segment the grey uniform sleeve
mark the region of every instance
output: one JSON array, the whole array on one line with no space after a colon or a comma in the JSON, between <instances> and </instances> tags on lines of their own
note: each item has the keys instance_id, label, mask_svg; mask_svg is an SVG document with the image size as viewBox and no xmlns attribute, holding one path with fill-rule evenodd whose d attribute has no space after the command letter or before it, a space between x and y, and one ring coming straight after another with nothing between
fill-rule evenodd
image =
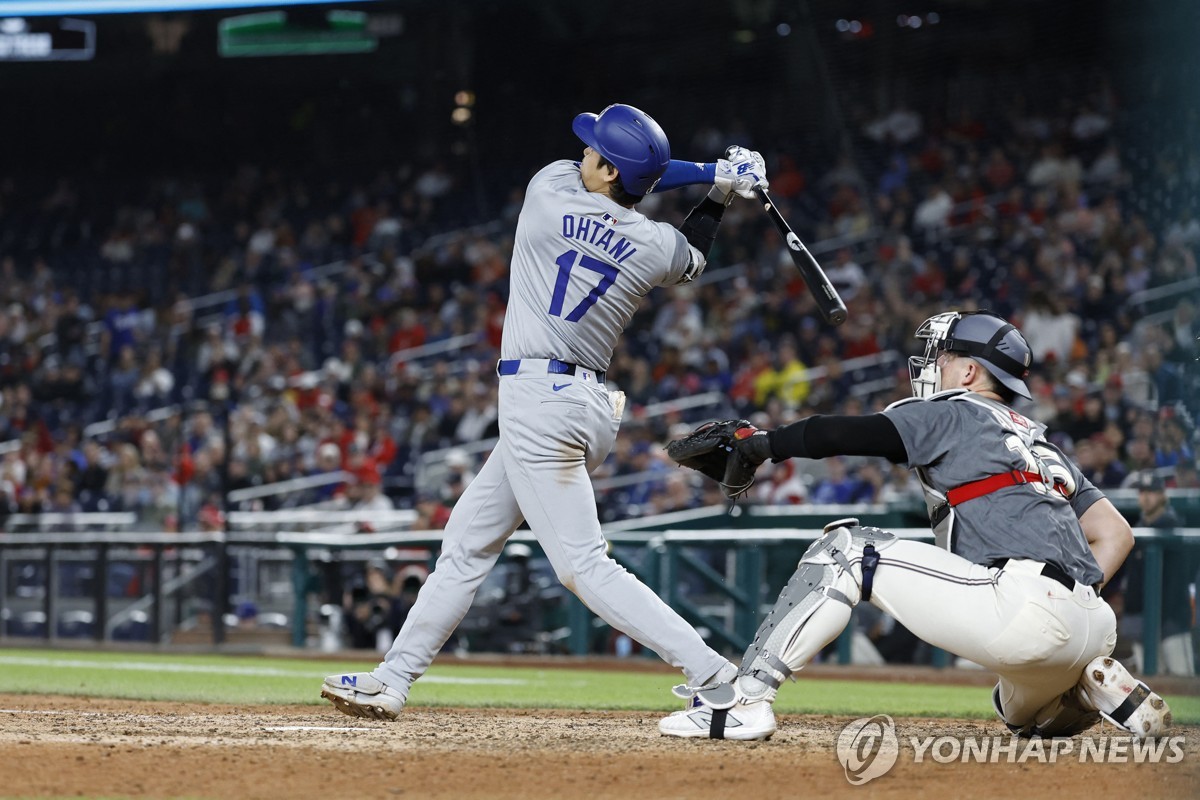
<instances>
[{"instance_id":1,"label":"grey uniform sleeve","mask_svg":"<svg viewBox=\"0 0 1200 800\"><path fill-rule=\"evenodd\" d=\"M1102 491L1097 488L1087 479L1079 474L1077 491L1068 498L1077 518L1082 516L1090 507L1105 496Z\"/></svg>"},{"instance_id":2,"label":"grey uniform sleeve","mask_svg":"<svg viewBox=\"0 0 1200 800\"><path fill-rule=\"evenodd\" d=\"M946 455L953 444L959 442L964 435L964 430L961 417L943 403L927 401L917 401L889 407L882 412L895 426L903 443L907 458L906 466L913 468L934 464Z\"/></svg>"},{"instance_id":3,"label":"grey uniform sleeve","mask_svg":"<svg viewBox=\"0 0 1200 800\"><path fill-rule=\"evenodd\" d=\"M673 239L675 244L674 253L667 276L662 285L667 286L673 286L682 284L692 281L702 273L706 265L706 260L704 255L688 242L683 233L669 224L659 223L662 232L667 241Z\"/></svg>"}]
</instances>

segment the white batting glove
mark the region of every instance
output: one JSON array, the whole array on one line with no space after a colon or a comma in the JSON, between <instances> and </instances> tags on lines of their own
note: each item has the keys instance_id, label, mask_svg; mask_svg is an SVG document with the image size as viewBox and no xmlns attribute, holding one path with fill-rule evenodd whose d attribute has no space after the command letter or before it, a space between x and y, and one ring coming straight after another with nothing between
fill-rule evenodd
<instances>
[{"instance_id":1,"label":"white batting glove","mask_svg":"<svg viewBox=\"0 0 1200 800\"><path fill-rule=\"evenodd\" d=\"M725 153L725 159L717 159L713 190L709 194L710 199L728 205L734 195L749 199L754 199L753 188L758 187L765 189L769 188L764 160L760 153L738 146L730 146Z\"/></svg>"}]
</instances>

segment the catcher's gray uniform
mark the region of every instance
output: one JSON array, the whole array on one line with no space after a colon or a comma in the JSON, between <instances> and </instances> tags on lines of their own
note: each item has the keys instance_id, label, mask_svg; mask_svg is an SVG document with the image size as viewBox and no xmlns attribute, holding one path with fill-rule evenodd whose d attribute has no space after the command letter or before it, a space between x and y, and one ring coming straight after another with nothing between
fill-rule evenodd
<instances>
[{"instance_id":1,"label":"catcher's gray uniform","mask_svg":"<svg viewBox=\"0 0 1200 800\"><path fill-rule=\"evenodd\" d=\"M1080 472L1078 468L1041 437L1045 426L980 395L956 388L924 400L901 401L883 412L895 425L925 490L931 517L946 516L934 529L951 554L917 542L899 541L882 554L880 562L903 567L899 570L879 569L871 600L920 638L1000 673L998 699L1007 720L1022 723L1076 682L1083 667L1095 657L1111 653L1116 641L1114 612L1098 597L1096 586L1104 579L1077 520L1103 496ZM1044 479L993 491L951 508L944 504L948 490L1014 470L1045 475ZM1045 563L1060 566L1067 576L1059 581L1042 575Z\"/></svg>"},{"instance_id":2,"label":"catcher's gray uniform","mask_svg":"<svg viewBox=\"0 0 1200 800\"><path fill-rule=\"evenodd\" d=\"M1022 379L1029 364L1027 344L1014 327L994 315L950 313L930 318L917 333L930 339L926 355L911 362L915 397L889 406L881 415L806 419L767 434L742 437L731 446L756 457L826 457L839 454L882 455L913 468L921 481L939 548L849 521L833 522L805 554L744 657L736 683L697 689L700 706L662 719L659 731L672 736L754 739L773 735L776 725L770 705L780 684L843 630L856 603L867 599L922 639L999 674L993 700L1000 717L1016 731L1049 736L1073 735L1105 717L1137 736L1159 735L1171 721L1166 704L1110 657L1116 641L1115 614L1098 595L1098 585L1115 570L1133 542L1127 524L1071 461L1041 437L1045 429L1001 402L1003 388L1029 396ZM949 391L938 391L949 370Z\"/></svg>"},{"instance_id":3,"label":"catcher's gray uniform","mask_svg":"<svg viewBox=\"0 0 1200 800\"><path fill-rule=\"evenodd\" d=\"M1046 426L1031 420L1001 404L966 390L956 389L936 394L925 401L913 398L895 403L882 413L897 427L912 466L925 489L928 510L940 545L976 564L989 564L1004 558L1023 558L1060 565L1074 579L1089 586L1100 583L1104 577L1080 529L1078 518L1103 496L1059 450L1043 438ZM952 508L945 502L949 490L1015 470L1043 475L1043 481L1032 481L1021 491L992 491Z\"/></svg>"},{"instance_id":4,"label":"catcher's gray uniform","mask_svg":"<svg viewBox=\"0 0 1200 800\"><path fill-rule=\"evenodd\" d=\"M606 554L589 473L605 459L613 445L624 407L624 393L605 389L605 376L616 342L644 296L654 287L678 284L694 277L703 268L704 258L674 226L654 221L583 186L578 163L560 160L545 167L531 180L517 227L511 271L511 290L501 346L498 444L454 508L445 532L441 556L384 660L372 675L404 696L412 682L423 673L470 606L474 594L522 519L526 520L561 580L595 613L678 667L693 682L708 678L728 663L661 599Z\"/></svg>"}]
</instances>

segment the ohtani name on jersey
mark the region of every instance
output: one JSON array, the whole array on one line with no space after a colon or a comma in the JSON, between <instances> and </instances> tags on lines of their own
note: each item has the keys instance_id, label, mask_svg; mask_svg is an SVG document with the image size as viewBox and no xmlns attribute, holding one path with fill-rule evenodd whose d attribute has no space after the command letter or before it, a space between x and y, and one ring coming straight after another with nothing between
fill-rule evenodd
<instances>
[{"instance_id":1,"label":"ohtani name on jersey","mask_svg":"<svg viewBox=\"0 0 1200 800\"><path fill-rule=\"evenodd\" d=\"M597 220L584 217L576 218L573 214L563 215L562 235L566 238L586 242L605 250L618 264L622 264L638 250L624 237L617 237L612 228Z\"/></svg>"}]
</instances>

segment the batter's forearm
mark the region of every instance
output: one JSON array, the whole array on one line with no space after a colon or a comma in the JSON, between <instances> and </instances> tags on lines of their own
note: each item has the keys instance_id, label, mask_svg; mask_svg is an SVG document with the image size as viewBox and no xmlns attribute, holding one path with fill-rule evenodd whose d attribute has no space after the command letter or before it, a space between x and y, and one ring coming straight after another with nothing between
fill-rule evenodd
<instances>
[{"instance_id":1,"label":"batter's forearm","mask_svg":"<svg viewBox=\"0 0 1200 800\"><path fill-rule=\"evenodd\" d=\"M714 182L716 163L702 163L687 161L671 160L666 170L654 189L655 194L684 186L698 184L710 185Z\"/></svg>"},{"instance_id":2,"label":"batter's forearm","mask_svg":"<svg viewBox=\"0 0 1200 800\"><path fill-rule=\"evenodd\" d=\"M846 416L816 415L771 431L769 437L773 457L777 459L796 457L816 459L844 455L883 457L894 463L905 463L909 458L899 433L894 424L882 413L863 416Z\"/></svg>"}]
</instances>

